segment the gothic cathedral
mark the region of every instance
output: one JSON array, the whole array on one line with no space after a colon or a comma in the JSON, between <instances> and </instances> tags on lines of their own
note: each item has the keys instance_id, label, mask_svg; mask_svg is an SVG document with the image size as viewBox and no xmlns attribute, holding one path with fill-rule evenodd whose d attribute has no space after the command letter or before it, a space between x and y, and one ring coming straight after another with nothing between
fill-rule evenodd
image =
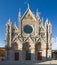
<instances>
[{"instance_id":1,"label":"gothic cathedral","mask_svg":"<svg viewBox=\"0 0 57 65\"><path fill-rule=\"evenodd\" d=\"M29 4L28 7L23 16L21 16L21 11L19 11L18 16L18 28L15 23L13 27L12 24L12 23L10 19L8 21L6 25L6 45L5 46L6 50L6 54L4 55L6 55L6 59L9 60L19 60L17 61L22 60L20 61L27 60L31 60L33 61L38 60L42 60L51 59L52 53L52 45L51 40L52 36L51 38L52 34L52 29L51 31L52 27L52 26L48 19L47 18L45 24L42 22L44 22L43 19L40 19L39 13L37 9L35 16L30 9Z\"/></svg>"}]
</instances>

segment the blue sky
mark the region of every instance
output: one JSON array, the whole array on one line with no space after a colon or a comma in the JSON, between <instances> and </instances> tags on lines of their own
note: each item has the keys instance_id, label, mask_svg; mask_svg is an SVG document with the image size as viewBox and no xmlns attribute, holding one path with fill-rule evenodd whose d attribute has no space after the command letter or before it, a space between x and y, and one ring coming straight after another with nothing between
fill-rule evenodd
<instances>
[{"instance_id":1,"label":"blue sky","mask_svg":"<svg viewBox=\"0 0 57 65\"><path fill-rule=\"evenodd\" d=\"M30 8L32 11L33 13L34 11L34 15L35 14L37 7L40 13L41 19L43 16L44 20L45 23L46 18L48 18L52 24L52 42L53 46L52 47L54 50L57 43L57 0L0 0L0 46L4 46L5 44L5 40L4 42L5 38L5 24L6 24L8 19L10 18L13 24L16 22L17 25L18 23L18 14L19 8L20 8L22 12L22 16L25 11L26 11L27 7L27 3L30 3ZM56 40L56 41L55 42L55 40ZM56 48L57 48L57 47L56 46Z\"/></svg>"}]
</instances>

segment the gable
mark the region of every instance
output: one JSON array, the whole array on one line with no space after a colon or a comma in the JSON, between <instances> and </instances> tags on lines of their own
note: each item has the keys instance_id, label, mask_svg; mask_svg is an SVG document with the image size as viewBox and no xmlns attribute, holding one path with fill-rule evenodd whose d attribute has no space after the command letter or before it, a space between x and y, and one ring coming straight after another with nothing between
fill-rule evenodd
<instances>
[{"instance_id":1,"label":"gable","mask_svg":"<svg viewBox=\"0 0 57 65\"><path fill-rule=\"evenodd\" d=\"M31 19L32 21L33 18L30 13L29 11L25 16L24 19Z\"/></svg>"},{"instance_id":2,"label":"gable","mask_svg":"<svg viewBox=\"0 0 57 65\"><path fill-rule=\"evenodd\" d=\"M29 37L24 41L29 42L33 42L33 40Z\"/></svg>"},{"instance_id":3,"label":"gable","mask_svg":"<svg viewBox=\"0 0 57 65\"><path fill-rule=\"evenodd\" d=\"M41 26L40 28L40 32L41 30L42 32L45 31L45 30L44 26Z\"/></svg>"},{"instance_id":4,"label":"gable","mask_svg":"<svg viewBox=\"0 0 57 65\"><path fill-rule=\"evenodd\" d=\"M22 20L29 20L36 21L36 19L34 15L33 14L29 8L24 14L22 18Z\"/></svg>"}]
</instances>

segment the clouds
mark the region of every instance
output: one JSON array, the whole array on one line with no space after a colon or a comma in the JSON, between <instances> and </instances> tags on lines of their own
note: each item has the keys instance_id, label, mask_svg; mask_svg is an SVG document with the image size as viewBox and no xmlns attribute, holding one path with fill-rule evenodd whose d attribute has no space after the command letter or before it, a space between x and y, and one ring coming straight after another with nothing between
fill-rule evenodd
<instances>
[{"instance_id":1,"label":"clouds","mask_svg":"<svg viewBox=\"0 0 57 65\"><path fill-rule=\"evenodd\" d=\"M53 37L52 40L52 48L53 50L57 50L57 37Z\"/></svg>"}]
</instances>

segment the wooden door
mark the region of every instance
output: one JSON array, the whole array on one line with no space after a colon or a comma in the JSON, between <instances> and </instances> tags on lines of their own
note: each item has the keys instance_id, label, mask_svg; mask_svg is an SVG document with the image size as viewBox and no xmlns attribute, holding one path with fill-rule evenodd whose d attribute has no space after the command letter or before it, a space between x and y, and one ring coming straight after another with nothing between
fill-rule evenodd
<instances>
[{"instance_id":1,"label":"wooden door","mask_svg":"<svg viewBox=\"0 0 57 65\"><path fill-rule=\"evenodd\" d=\"M57 51L55 54L55 58L57 61Z\"/></svg>"},{"instance_id":2,"label":"wooden door","mask_svg":"<svg viewBox=\"0 0 57 65\"><path fill-rule=\"evenodd\" d=\"M37 55L37 60L42 60L42 52L38 52Z\"/></svg>"},{"instance_id":3,"label":"wooden door","mask_svg":"<svg viewBox=\"0 0 57 65\"><path fill-rule=\"evenodd\" d=\"M17 51L15 54L15 60L19 60L19 53Z\"/></svg>"}]
</instances>

